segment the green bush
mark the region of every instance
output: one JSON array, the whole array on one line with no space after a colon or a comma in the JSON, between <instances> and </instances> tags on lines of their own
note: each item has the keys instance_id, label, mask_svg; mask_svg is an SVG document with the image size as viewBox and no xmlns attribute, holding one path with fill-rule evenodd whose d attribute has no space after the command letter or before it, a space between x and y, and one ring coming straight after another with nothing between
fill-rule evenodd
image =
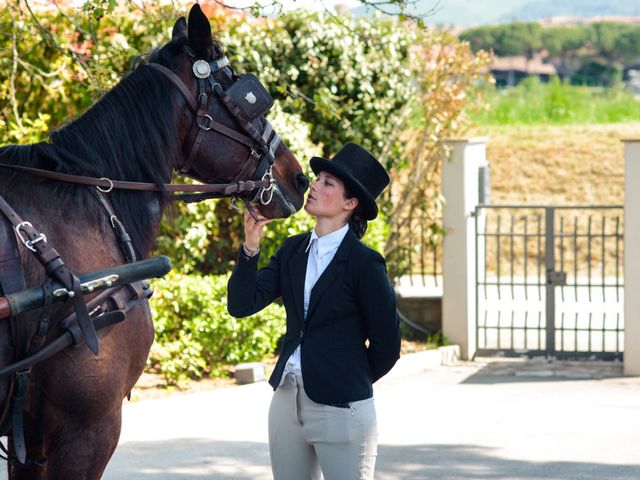
<instances>
[{"instance_id":1,"label":"green bush","mask_svg":"<svg viewBox=\"0 0 640 480\"><path fill-rule=\"evenodd\" d=\"M156 330L156 340L150 355L149 364L160 371L168 383L175 384L190 378L199 378L205 375L217 376L226 375L228 366L244 362L258 361L275 352L278 339L285 332L284 308L275 303L252 317L237 319L227 314L227 285L228 275L222 276L183 275L172 273L163 279L154 282L154 294L150 302Z\"/></svg>"}]
</instances>

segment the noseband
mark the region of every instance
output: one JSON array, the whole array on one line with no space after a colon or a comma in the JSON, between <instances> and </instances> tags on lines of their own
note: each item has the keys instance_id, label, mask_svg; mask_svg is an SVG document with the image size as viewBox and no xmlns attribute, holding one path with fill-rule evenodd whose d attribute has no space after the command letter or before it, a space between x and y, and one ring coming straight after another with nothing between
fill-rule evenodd
<instances>
[{"instance_id":1,"label":"noseband","mask_svg":"<svg viewBox=\"0 0 640 480\"><path fill-rule=\"evenodd\" d=\"M214 74L230 64L226 55L210 62L203 60L197 60L188 47L184 51L192 61L192 71L198 82L198 95L197 99L178 76L173 71L157 63L150 63L149 66L163 75L171 82L184 98L190 110L195 115L190 134L185 138L185 163L179 167L179 171L189 177L203 139L203 132L213 130L250 148L250 156L237 171L230 183L234 183L245 177L250 169L255 166L252 180L262 180L262 185L250 203L261 203L266 206L272 201L275 184L272 169L275 158L275 152L281 141L279 136L270 123L266 119L261 133L256 127L260 122L255 120L262 116L273 104L272 98L255 76L248 74L239 76L226 91L214 78ZM241 133L218 122L210 116L208 109L210 94L220 99L224 105L245 133Z\"/></svg>"}]
</instances>

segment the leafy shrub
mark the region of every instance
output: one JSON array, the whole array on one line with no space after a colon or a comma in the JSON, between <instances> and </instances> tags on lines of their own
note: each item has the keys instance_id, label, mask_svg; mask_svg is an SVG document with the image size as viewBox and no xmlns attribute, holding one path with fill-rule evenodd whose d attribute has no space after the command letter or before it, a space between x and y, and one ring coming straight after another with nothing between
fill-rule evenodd
<instances>
[{"instance_id":1,"label":"leafy shrub","mask_svg":"<svg viewBox=\"0 0 640 480\"><path fill-rule=\"evenodd\" d=\"M154 282L154 295L150 301L156 330L156 339L148 364L158 369L169 383L179 383L189 378L197 378L207 375L217 376L224 375L228 365L261 360L267 355L274 353L278 339L285 331L284 308L275 303L252 317L237 319L227 313L227 286L228 275L220 276L186 275L171 273L165 278Z\"/></svg>"}]
</instances>

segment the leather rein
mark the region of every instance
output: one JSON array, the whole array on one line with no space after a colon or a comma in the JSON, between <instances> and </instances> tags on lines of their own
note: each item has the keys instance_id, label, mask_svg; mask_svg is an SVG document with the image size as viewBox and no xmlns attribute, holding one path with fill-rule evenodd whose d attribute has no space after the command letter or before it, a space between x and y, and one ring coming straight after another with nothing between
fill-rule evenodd
<instances>
[{"instance_id":1,"label":"leather rein","mask_svg":"<svg viewBox=\"0 0 640 480\"><path fill-rule=\"evenodd\" d=\"M183 149L187 161L178 167L180 173L189 176L198 153L202 140L202 132L214 130L250 148L250 155L229 183L180 184L162 184L115 180L104 177L99 178L58 172L31 167L0 163L0 167L57 181L94 186L104 194L116 189L140 191L159 191L181 193L172 196L172 200L197 201L212 198L238 197L249 192L257 191L256 195L249 203L269 204L273 197L273 190L277 187L272 171L276 151L281 141L279 136L267 120L261 134L252 123L244 120L240 114L240 109L236 106L212 75L229 64L226 55L211 62L197 60L189 48L185 47L184 52L193 60L193 71L199 83L199 94L197 99L173 71L157 63L151 63L146 65L166 77L184 98L190 110L194 115L194 122L187 139L192 138L191 147ZM206 81L211 84L211 92L219 98L247 135L234 130L214 120L208 113L209 94L207 88ZM240 180L254 166L253 180Z\"/></svg>"}]
</instances>

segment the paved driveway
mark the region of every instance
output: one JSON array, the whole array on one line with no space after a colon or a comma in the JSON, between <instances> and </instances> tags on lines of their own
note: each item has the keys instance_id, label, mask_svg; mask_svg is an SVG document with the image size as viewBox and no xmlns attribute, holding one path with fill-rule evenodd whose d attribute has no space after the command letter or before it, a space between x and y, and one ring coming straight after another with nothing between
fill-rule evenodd
<instances>
[{"instance_id":1,"label":"paved driveway","mask_svg":"<svg viewBox=\"0 0 640 480\"><path fill-rule=\"evenodd\" d=\"M410 368L403 362L377 385L375 394L379 420L380 440L376 480L528 479L595 480L640 479L640 378L621 378L621 364L584 364L532 362L484 361L418 371L414 357ZM225 479L270 479L266 424L271 391L266 382L125 405L122 440L104 476L104 480Z\"/></svg>"}]
</instances>

